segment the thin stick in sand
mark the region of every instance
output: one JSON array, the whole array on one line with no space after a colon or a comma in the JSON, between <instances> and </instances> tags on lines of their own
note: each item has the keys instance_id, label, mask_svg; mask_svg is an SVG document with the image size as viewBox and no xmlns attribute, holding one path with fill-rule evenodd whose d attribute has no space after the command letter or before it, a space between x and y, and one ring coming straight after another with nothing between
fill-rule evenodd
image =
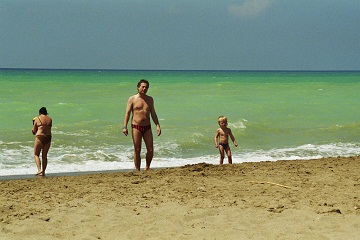
<instances>
[{"instance_id":1,"label":"thin stick in sand","mask_svg":"<svg viewBox=\"0 0 360 240\"><path fill-rule=\"evenodd\" d=\"M276 183L271 182L267 182L255 181L248 181L252 183L265 184L269 184L276 185L281 187L288 188L288 189L291 188L291 187L284 185Z\"/></svg>"}]
</instances>

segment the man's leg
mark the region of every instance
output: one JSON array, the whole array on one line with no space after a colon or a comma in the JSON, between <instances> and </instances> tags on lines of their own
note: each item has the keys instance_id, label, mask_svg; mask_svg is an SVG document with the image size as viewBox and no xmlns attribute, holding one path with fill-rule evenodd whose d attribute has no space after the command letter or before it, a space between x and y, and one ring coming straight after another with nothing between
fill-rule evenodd
<instances>
[{"instance_id":1,"label":"man's leg","mask_svg":"<svg viewBox=\"0 0 360 240\"><path fill-rule=\"evenodd\" d=\"M147 131L146 131L143 136L145 144L146 144L147 151L146 156L146 165L145 170L146 170L150 169L150 167L153 157L154 153L153 146L153 137L151 129Z\"/></svg>"},{"instance_id":2,"label":"man's leg","mask_svg":"<svg viewBox=\"0 0 360 240\"><path fill-rule=\"evenodd\" d=\"M141 155L140 157L141 149L142 136L141 132L136 129L133 128L132 130L132 134L134 146L134 163L136 170L136 171L140 171L141 161Z\"/></svg>"}]
</instances>

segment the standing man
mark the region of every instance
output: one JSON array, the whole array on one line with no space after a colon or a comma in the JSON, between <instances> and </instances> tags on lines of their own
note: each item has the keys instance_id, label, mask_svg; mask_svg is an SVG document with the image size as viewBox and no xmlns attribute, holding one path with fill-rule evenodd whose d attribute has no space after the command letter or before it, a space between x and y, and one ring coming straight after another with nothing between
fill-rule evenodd
<instances>
[{"instance_id":1,"label":"standing man","mask_svg":"<svg viewBox=\"0 0 360 240\"><path fill-rule=\"evenodd\" d=\"M127 136L128 132L127 126L131 113L132 115L131 125L132 129L132 135L134 147L134 162L136 171L140 171L141 159L140 155L141 151L142 140L143 138L147 148L146 159L146 165L145 170L148 170L150 167L154 152L153 147L153 137L151 129L150 114L152 119L156 126L157 134L160 137L161 130L157 115L155 111L154 105L154 101L152 97L147 95L146 94L149 88L149 83L146 79L142 79L137 83L138 92L136 95L130 96L127 103L122 132Z\"/></svg>"}]
</instances>

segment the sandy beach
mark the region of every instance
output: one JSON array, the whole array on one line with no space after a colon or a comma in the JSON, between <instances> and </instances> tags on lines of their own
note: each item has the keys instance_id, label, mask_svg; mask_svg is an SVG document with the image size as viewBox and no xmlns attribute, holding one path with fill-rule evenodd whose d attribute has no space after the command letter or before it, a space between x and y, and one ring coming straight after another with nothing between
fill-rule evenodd
<instances>
[{"instance_id":1,"label":"sandy beach","mask_svg":"<svg viewBox=\"0 0 360 240\"><path fill-rule=\"evenodd\" d=\"M341 157L307 160L248 163L218 166L203 163L176 168L156 169L145 172L126 172L91 174L76 176L36 177L28 179L4 180L0 182L0 239L230 239L360 239L360 156L345 158Z\"/></svg>"}]
</instances>

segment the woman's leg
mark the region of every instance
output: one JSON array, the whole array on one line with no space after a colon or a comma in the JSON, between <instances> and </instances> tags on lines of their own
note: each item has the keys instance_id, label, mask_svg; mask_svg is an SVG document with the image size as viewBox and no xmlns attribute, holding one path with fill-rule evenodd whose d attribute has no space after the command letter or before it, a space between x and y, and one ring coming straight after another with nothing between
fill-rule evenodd
<instances>
[{"instance_id":1,"label":"woman's leg","mask_svg":"<svg viewBox=\"0 0 360 240\"><path fill-rule=\"evenodd\" d=\"M47 155L51 145L51 142L43 146L42 155L42 175L45 175L45 171L47 167Z\"/></svg>"},{"instance_id":2,"label":"woman's leg","mask_svg":"<svg viewBox=\"0 0 360 240\"><path fill-rule=\"evenodd\" d=\"M34 157L36 165L38 170L37 169L37 174L35 175L38 175L42 173L41 167L41 163L40 158L39 156L42 148L43 147L42 144L38 138L35 138L34 149Z\"/></svg>"}]
</instances>

